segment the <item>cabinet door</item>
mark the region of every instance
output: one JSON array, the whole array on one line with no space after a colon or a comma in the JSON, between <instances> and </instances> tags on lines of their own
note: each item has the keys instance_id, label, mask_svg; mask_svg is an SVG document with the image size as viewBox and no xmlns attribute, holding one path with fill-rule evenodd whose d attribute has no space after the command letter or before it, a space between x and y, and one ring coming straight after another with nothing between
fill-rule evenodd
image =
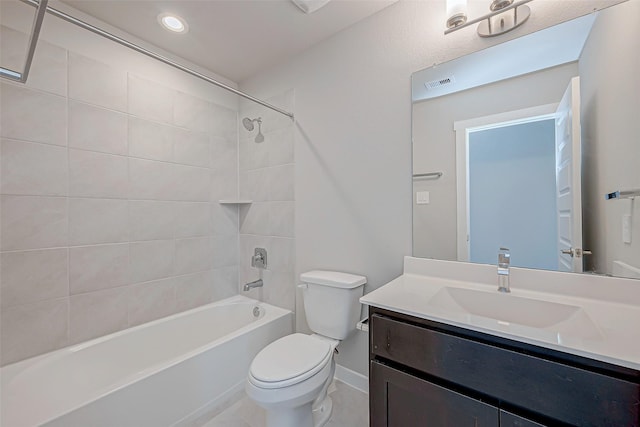
<instances>
[{"instance_id":1,"label":"cabinet door","mask_svg":"<svg viewBox=\"0 0 640 427\"><path fill-rule=\"evenodd\" d=\"M545 427L544 425L534 422L511 413L501 410L500 413L500 427Z\"/></svg>"},{"instance_id":2,"label":"cabinet door","mask_svg":"<svg viewBox=\"0 0 640 427\"><path fill-rule=\"evenodd\" d=\"M499 412L497 408L439 386L372 360L371 365L370 390L370 427L377 427L482 427L499 427Z\"/></svg>"}]
</instances>

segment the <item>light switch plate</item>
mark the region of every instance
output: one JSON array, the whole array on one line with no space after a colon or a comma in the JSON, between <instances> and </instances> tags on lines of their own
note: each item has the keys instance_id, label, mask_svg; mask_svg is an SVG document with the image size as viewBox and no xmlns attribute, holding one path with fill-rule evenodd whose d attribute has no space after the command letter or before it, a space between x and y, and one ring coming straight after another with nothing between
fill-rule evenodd
<instances>
[{"instance_id":1,"label":"light switch plate","mask_svg":"<svg viewBox=\"0 0 640 427\"><path fill-rule=\"evenodd\" d=\"M629 244L632 242L631 223L631 215L626 214L622 216L622 237L623 243L625 243Z\"/></svg>"},{"instance_id":2,"label":"light switch plate","mask_svg":"<svg viewBox=\"0 0 640 427\"><path fill-rule=\"evenodd\" d=\"M420 192L416 192L416 204L429 204L430 202L430 193L427 191L418 191Z\"/></svg>"}]
</instances>

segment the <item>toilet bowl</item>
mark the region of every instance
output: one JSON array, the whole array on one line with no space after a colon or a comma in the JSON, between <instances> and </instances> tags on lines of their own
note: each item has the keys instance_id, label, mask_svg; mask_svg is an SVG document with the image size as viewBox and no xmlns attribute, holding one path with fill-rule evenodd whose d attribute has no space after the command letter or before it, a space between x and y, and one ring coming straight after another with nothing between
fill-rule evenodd
<instances>
[{"instance_id":1,"label":"toilet bowl","mask_svg":"<svg viewBox=\"0 0 640 427\"><path fill-rule=\"evenodd\" d=\"M267 427L323 427L331 417L332 403L327 391L335 373L335 364L334 355L337 345L354 330L360 313L359 299L363 292L363 287L366 282L366 277L343 273L322 271L313 271L301 275L305 311L310 329L316 333L311 335L296 333L280 338L267 346L257 354L252 363L248 374L245 388L248 396L267 411Z\"/></svg>"},{"instance_id":2,"label":"toilet bowl","mask_svg":"<svg viewBox=\"0 0 640 427\"><path fill-rule=\"evenodd\" d=\"M246 385L247 395L267 411L267 426L292 427L319 427L325 424L331 413L331 402L327 394L327 390L332 380L335 369L333 354L338 341L331 341L319 336L296 333L282 338L265 347L256 357L251 366Z\"/></svg>"}]
</instances>

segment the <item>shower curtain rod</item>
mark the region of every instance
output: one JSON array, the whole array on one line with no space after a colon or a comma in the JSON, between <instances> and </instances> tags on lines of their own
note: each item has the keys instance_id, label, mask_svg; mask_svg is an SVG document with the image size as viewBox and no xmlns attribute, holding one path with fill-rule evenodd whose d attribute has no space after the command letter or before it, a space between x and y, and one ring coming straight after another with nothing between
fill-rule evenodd
<instances>
[{"instance_id":1,"label":"shower curtain rod","mask_svg":"<svg viewBox=\"0 0 640 427\"><path fill-rule=\"evenodd\" d=\"M131 49L137 52L157 60L216 86L282 114L294 119L294 114L284 110L252 96L227 85L189 68L161 55L126 40L54 8L50 6L46 6L46 12L66 21ZM39 7L39 2L35 0L20 0L29 5Z\"/></svg>"}]
</instances>

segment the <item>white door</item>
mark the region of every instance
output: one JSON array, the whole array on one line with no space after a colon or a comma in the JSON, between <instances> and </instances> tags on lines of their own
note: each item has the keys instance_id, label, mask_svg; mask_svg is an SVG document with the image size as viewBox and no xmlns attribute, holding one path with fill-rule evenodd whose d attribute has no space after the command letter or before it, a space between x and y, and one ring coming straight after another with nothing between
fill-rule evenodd
<instances>
[{"instance_id":1,"label":"white door","mask_svg":"<svg viewBox=\"0 0 640 427\"><path fill-rule=\"evenodd\" d=\"M567 88L557 109L556 128L556 176L557 198L558 240L559 271L583 272L582 225L581 177L581 136L580 113L580 84L579 77L574 77Z\"/></svg>"}]
</instances>

